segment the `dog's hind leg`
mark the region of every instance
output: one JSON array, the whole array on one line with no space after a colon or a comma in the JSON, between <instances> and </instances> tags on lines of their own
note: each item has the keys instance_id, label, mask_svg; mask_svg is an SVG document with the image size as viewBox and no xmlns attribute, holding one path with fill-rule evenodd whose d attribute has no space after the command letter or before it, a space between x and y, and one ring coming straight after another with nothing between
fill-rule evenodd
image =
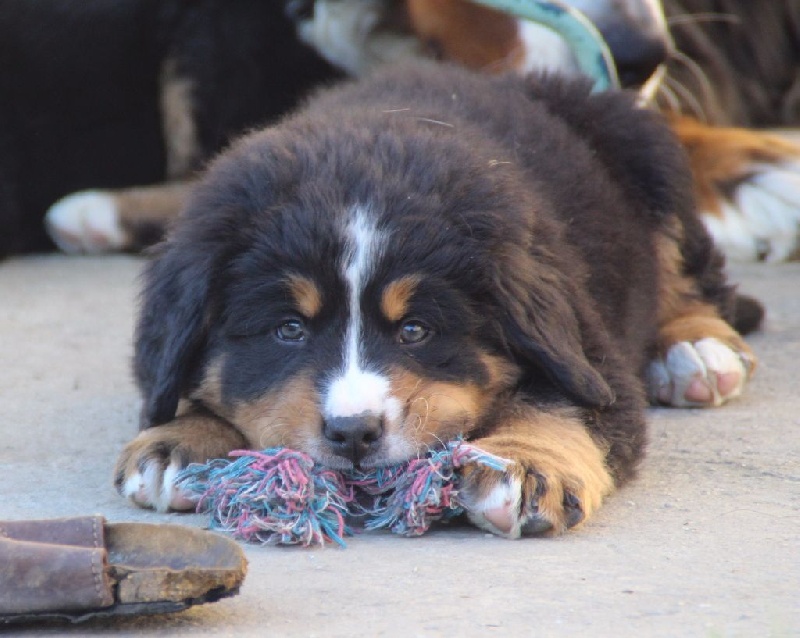
<instances>
[{"instance_id":1,"label":"dog's hind leg","mask_svg":"<svg viewBox=\"0 0 800 638\"><path fill-rule=\"evenodd\" d=\"M648 396L652 403L681 407L704 407L718 406L740 395L756 366L756 357L733 325L746 325L755 328L762 318L748 316L737 322L736 316L743 304L748 305L750 314L763 312L759 303L746 297L737 297L731 288L725 285L712 259L695 273L685 267L678 242L675 238L665 236L659 247L660 274L661 282L658 333L645 374ZM703 281L704 275L716 281L710 284ZM723 309L727 307L729 316L723 319Z\"/></svg>"},{"instance_id":2,"label":"dog's hind leg","mask_svg":"<svg viewBox=\"0 0 800 638\"><path fill-rule=\"evenodd\" d=\"M707 125L688 117L672 118L672 125L688 153L693 172L695 193L701 218L719 248L732 260L779 262L800 257L800 145L791 139L761 131Z\"/></svg>"},{"instance_id":3,"label":"dog's hind leg","mask_svg":"<svg viewBox=\"0 0 800 638\"><path fill-rule=\"evenodd\" d=\"M190 189L190 182L174 182L159 185L113 190L88 190L71 194L63 198L50 207L45 218L46 227L56 245L63 251L69 253L92 253L135 251L153 244L160 240L171 223L178 215Z\"/></svg>"}]
</instances>

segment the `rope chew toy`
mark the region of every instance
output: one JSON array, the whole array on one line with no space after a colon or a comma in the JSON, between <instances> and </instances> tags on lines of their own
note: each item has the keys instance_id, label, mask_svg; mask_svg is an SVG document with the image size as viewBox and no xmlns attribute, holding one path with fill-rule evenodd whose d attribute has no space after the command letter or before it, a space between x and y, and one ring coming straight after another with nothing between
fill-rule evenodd
<instances>
[{"instance_id":1,"label":"rope chew toy","mask_svg":"<svg viewBox=\"0 0 800 638\"><path fill-rule=\"evenodd\" d=\"M230 453L236 460L216 459L204 464L192 464L178 475L176 485L197 500L197 512L211 514L210 528L230 533L237 539L253 543L310 546L333 542L345 547L344 537L353 535L356 522L366 530L388 529L403 536L418 536L426 532L434 521L450 519L464 511L458 500L459 468L468 463L479 463L499 471L504 470L510 462L457 439L441 449L402 464L363 471L358 470L336 471L317 465L311 457L299 451L278 447L259 452L238 450Z\"/></svg>"}]
</instances>

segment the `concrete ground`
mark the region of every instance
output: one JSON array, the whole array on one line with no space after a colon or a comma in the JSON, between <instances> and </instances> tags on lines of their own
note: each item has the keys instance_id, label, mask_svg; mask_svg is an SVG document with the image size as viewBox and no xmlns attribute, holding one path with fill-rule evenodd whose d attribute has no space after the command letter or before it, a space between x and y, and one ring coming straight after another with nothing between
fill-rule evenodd
<instances>
[{"instance_id":1,"label":"concrete ground","mask_svg":"<svg viewBox=\"0 0 800 638\"><path fill-rule=\"evenodd\" d=\"M444 529L414 540L376 533L351 539L347 549L247 548L251 570L238 597L173 615L112 622L27 628L24 635L65 634L272 636L732 636L800 636L800 265L735 267L734 274L742 289L765 300L769 314L765 330L750 340L762 363L744 398L718 410L652 410L651 447L638 481L613 496L590 524L559 539L506 541L470 528ZM115 454L136 431L138 402L129 370L133 316L141 260L129 257L78 258L46 256L0 262L0 518L18 519L101 513L113 521L167 521L202 526L206 520L200 515L161 515L134 508L117 496L110 484Z\"/></svg>"}]
</instances>

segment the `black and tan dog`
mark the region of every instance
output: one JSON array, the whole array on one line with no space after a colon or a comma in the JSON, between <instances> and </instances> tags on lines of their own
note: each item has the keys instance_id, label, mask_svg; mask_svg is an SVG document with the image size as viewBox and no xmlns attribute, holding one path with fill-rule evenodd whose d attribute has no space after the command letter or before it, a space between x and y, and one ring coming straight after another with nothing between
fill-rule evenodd
<instances>
[{"instance_id":1,"label":"black and tan dog","mask_svg":"<svg viewBox=\"0 0 800 638\"><path fill-rule=\"evenodd\" d=\"M276 126L247 136L214 162L192 196L185 214L148 268L136 343L136 371L144 400L141 433L122 451L115 480L120 492L142 506L179 509L191 506L171 481L186 463L223 456L232 449L284 445L304 451L332 468L372 467L403 462L458 435L513 462L506 473L467 466L462 496L476 525L506 536L561 532L587 519L614 488L632 476L645 448L645 398L671 405L717 405L739 394L756 361L736 330L738 300L720 272L721 261L692 211L690 177L683 152L657 114L634 108L631 97L613 93L590 96L588 84L542 77L484 76L450 66L400 67L316 96L307 107Z\"/></svg>"}]
</instances>

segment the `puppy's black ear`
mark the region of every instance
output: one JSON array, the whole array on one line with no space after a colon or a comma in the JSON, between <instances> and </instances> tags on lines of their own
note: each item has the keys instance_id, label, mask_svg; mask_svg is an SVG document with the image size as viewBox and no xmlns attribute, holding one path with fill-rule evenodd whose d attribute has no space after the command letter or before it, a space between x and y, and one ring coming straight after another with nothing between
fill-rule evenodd
<instances>
[{"instance_id":1,"label":"puppy's black ear","mask_svg":"<svg viewBox=\"0 0 800 638\"><path fill-rule=\"evenodd\" d=\"M144 273L144 285L135 339L134 371L144 400L140 425L142 429L168 422L174 418L180 397L188 384L193 365L201 355L206 338L207 312L212 262L210 255L188 246L171 246L167 243L159 256L149 264Z\"/></svg>"},{"instance_id":2,"label":"puppy's black ear","mask_svg":"<svg viewBox=\"0 0 800 638\"><path fill-rule=\"evenodd\" d=\"M543 374L558 388L579 405L591 408L607 407L615 401L615 395L602 375L587 358L587 348L596 350L598 344L587 343L589 323L582 315L585 310L574 286L555 269L525 260L525 266L498 278L497 285L500 306L506 313L501 320L508 345L515 356L532 365Z\"/></svg>"}]
</instances>

